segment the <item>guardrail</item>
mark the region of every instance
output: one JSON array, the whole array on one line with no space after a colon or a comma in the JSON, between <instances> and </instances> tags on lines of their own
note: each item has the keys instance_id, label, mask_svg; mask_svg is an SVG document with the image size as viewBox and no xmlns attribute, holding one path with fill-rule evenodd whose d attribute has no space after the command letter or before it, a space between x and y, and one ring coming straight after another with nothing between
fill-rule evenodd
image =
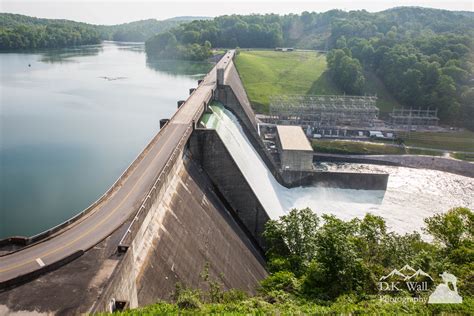
<instances>
[{"instance_id":1,"label":"guardrail","mask_svg":"<svg viewBox=\"0 0 474 316\"><path fill-rule=\"evenodd\" d=\"M68 227L96 209L96 207L112 195L112 194L126 178L129 174L143 158L145 155L156 142L165 127L162 128L150 141L144 149L137 156L113 184L109 188L104 194L88 207L81 212L69 219L45 231L29 237L21 236L13 236L0 240L0 246L11 244L24 246L0 255L0 257L19 251L31 246L36 243L45 240L58 232ZM181 141L189 136L189 131L194 123L191 123L186 130L179 142L170 159L171 159L179 147L183 145ZM214 87L205 97L205 101L203 105L211 99L214 92ZM193 122L196 121L201 114L200 111L197 111L193 117ZM175 116L179 113L181 109L177 110L170 119L170 123ZM194 90L188 98L188 101L195 92ZM162 171L169 165L168 161ZM200 81L199 86L205 81ZM208 73L205 77L206 79L209 75ZM226 63L225 68L227 67L228 63ZM201 106L202 110L205 106Z\"/></svg>"},{"instance_id":2,"label":"guardrail","mask_svg":"<svg viewBox=\"0 0 474 316\"><path fill-rule=\"evenodd\" d=\"M117 247L118 252L123 253L127 251L139 228L143 222L147 213L151 207L159 192L160 185L164 184L165 179L172 167L176 162L179 154L184 148L184 146L194 128L194 124L200 117L205 110L205 106L212 98L215 89L211 89L211 91L204 97L205 101L203 101L200 107L193 116L192 121L187 127L174 150L168 159L167 162L156 178L152 187L149 191L121 239ZM165 127L170 123L172 123L174 116L186 105L184 104L173 116ZM197 89L193 91L188 99L188 101L197 90Z\"/></svg>"},{"instance_id":3,"label":"guardrail","mask_svg":"<svg viewBox=\"0 0 474 316\"><path fill-rule=\"evenodd\" d=\"M55 233L69 226L93 211L98 205L107 199L128 175L143 158L152 146L157 140L162 130L160 129L158 133L154 135L147 145L137 156L117 179L109 188L106 192L93 203L81 212L69 219L45 231L29 237L21 236L13 236L0 240L0 246L11 244L25 246L23 247L0 255L0 257L8 255L26 248L37 242L41 241L51 236Z\"/></svg>"}]
</instances>

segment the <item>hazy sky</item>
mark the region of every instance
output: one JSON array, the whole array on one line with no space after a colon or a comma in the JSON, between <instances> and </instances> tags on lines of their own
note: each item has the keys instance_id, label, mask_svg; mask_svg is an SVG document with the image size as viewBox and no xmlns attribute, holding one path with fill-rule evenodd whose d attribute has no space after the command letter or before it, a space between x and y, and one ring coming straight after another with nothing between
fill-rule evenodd
<instances>
[{"instance_id":1,"label":"hazy sky","mask_svg":"<svg viewBox=\"0 0 474 316\"><path fill-rule=\"evenodd\" d=\"M300 13L304 11L310 11L323 12L334 8L348 10L365 9L372 12L378 11L397 6L417 6L455 10L473 11L473 0L448 1L428 0L314 0L285 1L271 0L249 1L245 0L217 1L190 1L176 0L172 1L150 0L129 1L105 0L46 0L0 0L0 11L47 18L61 18L97 24L115 24L151 18L162 19L178 16L216 16L225 14L276 13L280 14L293 13Z\"/></svg>"}]
</instances>

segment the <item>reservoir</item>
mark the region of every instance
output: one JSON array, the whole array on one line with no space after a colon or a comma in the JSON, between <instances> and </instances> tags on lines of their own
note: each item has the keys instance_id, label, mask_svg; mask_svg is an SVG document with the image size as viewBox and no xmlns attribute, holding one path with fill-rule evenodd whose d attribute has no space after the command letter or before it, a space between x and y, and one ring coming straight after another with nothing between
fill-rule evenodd
<instances>
[{"instance_id":1,"label":"reservoir","mask_svg":"<svg viewBox=\"0 0 474 316\"><path fill-rule=\"evenodd\" d=\"M207 63L162 61L158 62L147 61L143 44L104 42L103 44L69 49L48 50L39 52L1 53L0 106L0 239L12 235L30 236L43 231L68 219L84 209L102 195L114 182L159 130L159 119L170 117L176 111L176 101L187 98L189 91L213 66Z\"/></svg>"}]
</instances>

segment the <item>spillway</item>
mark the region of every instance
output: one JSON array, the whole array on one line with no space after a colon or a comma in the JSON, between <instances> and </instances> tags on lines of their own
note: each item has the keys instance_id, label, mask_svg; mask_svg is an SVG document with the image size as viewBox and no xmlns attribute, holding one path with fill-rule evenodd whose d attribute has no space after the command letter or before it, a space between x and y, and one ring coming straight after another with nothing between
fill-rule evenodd
<instances>
[{"instance_id":1,"label":"spillway","mask_svg":"<svg viewBox=\"0 0 474 316\"><path fill-rule=\"evenodd\" d=\"M343 189L319 187L301 187L289 189L279 184L250 142L239 123L238 119L231 112L220 105L211 106L212 114L203 117L203 124L209 129L215 129L270 218L275 219L287 213L290 209L308 207L318 214L329 213L346 220L356 217L362 217L368 212L385 218L389 229L402 234L414 231L420 231L424 224L424 218L457 206L474 207L474 182L472 178L455 175L439 171L377 166L376 170L390 173L389 183L386 191ZM369 172L372 166L359 166L358 168ZM344 170L351 171L356 171L352 165Z\"/></svg>"}]
</instances>

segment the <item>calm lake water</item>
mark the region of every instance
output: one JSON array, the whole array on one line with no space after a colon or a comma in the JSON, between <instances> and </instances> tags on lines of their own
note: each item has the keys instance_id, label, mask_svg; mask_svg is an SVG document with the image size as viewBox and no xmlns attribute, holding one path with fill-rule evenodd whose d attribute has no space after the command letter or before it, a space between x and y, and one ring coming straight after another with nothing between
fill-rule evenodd
<instances>
[{"instance_id":1,"label":"calm lake water","mask_svg":"<svg viewBox=\"0 0 474 316\"><path fill-rule=\"evenodd\" d=\"M100 197L139 153L159 129L159 119L169 117L176 111L176 101L187 97L189 88L197 86L197 80L205 75L210 68L211 64L184 62L147 62L142 44L131 44L107 42L103 44L72 49L52 50L36 53L0 53L1 78L0 84L0 239L12 235L33 235L60 223L78 213Z\"/></svg>"}]
</instances>

